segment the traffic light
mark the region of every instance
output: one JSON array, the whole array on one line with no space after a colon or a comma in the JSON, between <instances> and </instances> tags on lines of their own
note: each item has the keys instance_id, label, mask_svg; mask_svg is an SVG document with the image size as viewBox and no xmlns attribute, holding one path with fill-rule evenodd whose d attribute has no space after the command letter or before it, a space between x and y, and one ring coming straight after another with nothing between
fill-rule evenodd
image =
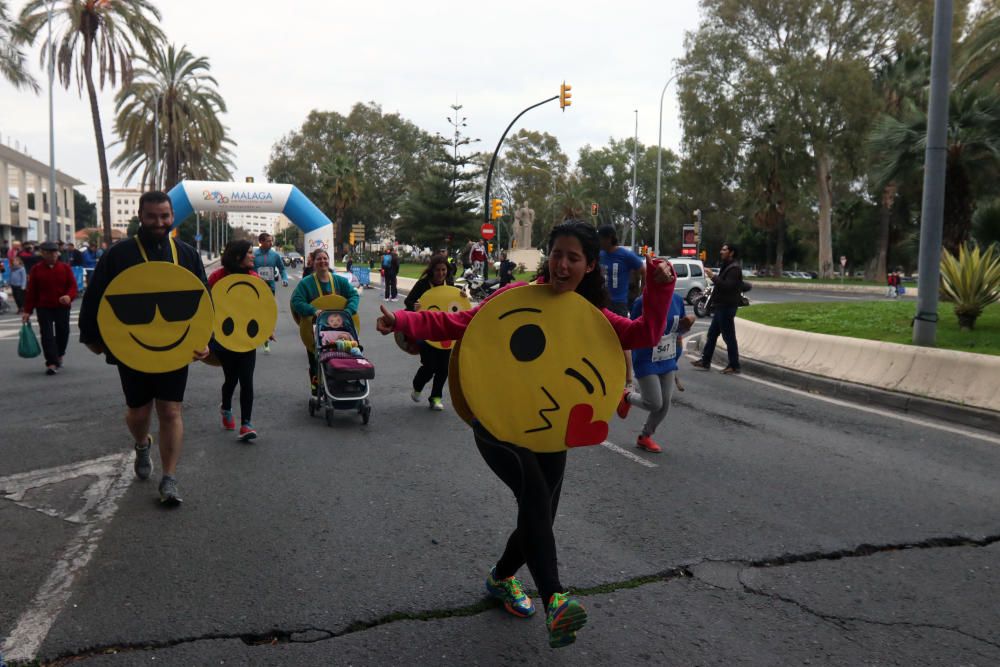
<instances>
[{"instance_id":1,"label":"traffic light","mask_svg":"<svg viewBox=\"0 0 1000 667\"><path fill-rule=\"evenodd\" d=\"M701 250L699 257L699 259L704 263L707 259L707 251L705 250Z\"/></svg>"},{"instance_id":2,"label":"traffic light","mask_svg":"<svg viewBox=\"0 0 1000 667\"><path fill-rule=\"evenodd\" d=\"M352 230L349 234L349 243L352 247L355 243L355 234Z\"/></svg>"},{"instance_id":3,"label":"traffic light","mask_svg":"<svg viewBox=\"0 0 1000 667\"><path fill-rule=\"evenodd\" d=\"M493 243L491 242L487 244L488 253L492 253L493 251Z\"/></svg>"},{"instance_id":4,"label":"traffic light","mask_svg":"<svg viewBox=\"0 0 1000 667\"><path fill-rule=\"evenodd\" d=\"M591 216L593 217L597 217L598 215L599 209L599 205L596 203L592 203L591 206Z\"/></svg>"},{"instance_id":5,"label":"traffic light","mask_svg":"<svg viewBox=\"0 0 1000 667\"><path fill-rule=\"evenodd\" d=\"M503 215L502 206L502 201L499 199L492 199L491 204L490 219L493 220L499 219Z\"/></svg>"},{"instance_id":6,"label":"traffic light","mask_svg":"<svg viewBox=\"0 0 1000 667\"><path fill-rule=\"evenodd\" d=\"M572 88L570 85L567 85L564 80L560 88L560 108L564 111L566 107L571 106L572 102L569 100L572 96L570 92Z\"/></svg>"}]
</instances>

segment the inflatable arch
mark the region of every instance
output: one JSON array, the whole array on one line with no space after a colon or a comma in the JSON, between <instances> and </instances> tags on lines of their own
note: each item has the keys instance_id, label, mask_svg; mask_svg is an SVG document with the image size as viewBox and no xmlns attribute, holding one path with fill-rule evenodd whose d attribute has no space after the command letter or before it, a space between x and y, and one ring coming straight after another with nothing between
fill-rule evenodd
<instances>
[{"instance_id":1,"label":"inflatable arch","mask_svg":"<svg viewBox=\"0 0 1000 667\"><path fill-rule=\"evenodd\" d=\"M316 205L297 188L289 184L194 181L184 180L168 192L174 211L175 227L194 212L222 212L283 213L294 224L305 233L305 250L307 254L318 248L333 249L333 223Z\"/></svg>"}]
</instances>

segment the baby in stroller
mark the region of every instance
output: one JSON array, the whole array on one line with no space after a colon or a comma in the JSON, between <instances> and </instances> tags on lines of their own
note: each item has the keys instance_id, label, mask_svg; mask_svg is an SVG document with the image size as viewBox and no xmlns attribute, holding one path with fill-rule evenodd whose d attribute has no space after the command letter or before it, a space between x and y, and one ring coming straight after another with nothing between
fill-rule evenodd
<instances>
[{"instance_id":1,"label":"baby in stroller","mask_svg":"<svg viewBox=\"0 0 1000 667\"><path fill-rule=\"evenodd\" d=\"M371 412L368 381L374 378L374 366L364 356L351 315L344 311L318 311L315 320L315 343L321 372L316 395L310 402L310 415L320 408L325 408L328 423L332 424L334 409L357 410L367 425Z\"/></svg>"}]
</instances>

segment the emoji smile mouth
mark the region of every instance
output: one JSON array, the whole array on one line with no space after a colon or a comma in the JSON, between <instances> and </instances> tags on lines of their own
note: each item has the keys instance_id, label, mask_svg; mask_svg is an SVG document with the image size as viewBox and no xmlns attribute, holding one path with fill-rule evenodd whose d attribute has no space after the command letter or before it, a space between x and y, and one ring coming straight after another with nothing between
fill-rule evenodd
<instances>
[{"instance_id":1,"label":"emoji smile mouth","mask_svg":"<svg viewBox=\"0 0 1000 667\"><path fill-rule=\"evenodd\" d=\"M544 413L551 412L556 412L560 410L560 405L552 395L542 385L541 389L552 404L552 406L548 408L542 408L538 411L538 415L545 424L544 426L534 428L525 431L526 434L540 432L554 428L553 427L552 423Z\"/></svg>"},{"instance_id":2,"label":"emoji smile mouth","mask_svg":"<svg viewBox=\"0 0 1000 667\"><path fill-rule=\"evenodd\" d=\"M152 346L143 342L130 332L129 333L130 337L139 345L146 350L153 352L163 352L171 350L179 346L187 336L190 329L190 323L185 329L184 333L175 342L162 346Z\"/></svg>"}]
</instances>

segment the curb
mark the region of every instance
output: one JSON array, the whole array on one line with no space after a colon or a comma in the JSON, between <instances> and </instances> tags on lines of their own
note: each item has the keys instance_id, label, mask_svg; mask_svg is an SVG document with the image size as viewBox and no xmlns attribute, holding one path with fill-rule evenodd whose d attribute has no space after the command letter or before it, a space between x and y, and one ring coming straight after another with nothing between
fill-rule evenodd
<instances>
[{"instance_id":1,"label":"curb","mask_svg":"<svg viewBox=\"0 0 1000 667\"><path fill-rule=\"evenodd\" d=\"M740 362L743 371L807 392L863 404L876 405L909 414L918 415L995 433L1000 431L1000 414L992 411L886 390L798 371L743 357ZM693 350L700 351L707 331L691 336L685 347L685 351ZM717 348L712 361L724 365L728 362L725 351Z\"/></svg>"},{"instance_id":2,"label":"curb","mask_svg":"<svg viewBox=\"0 0 1000 667\"><path fill-rule=\"evenodd\" d=\"M823 283L813 283L803 279L799 282L777 281L770 281L758 280L754 282L754 277L748 277L748 281L754 284L754 288L767 289L780 289L808 291L841 292L845 293L866 294L885 296L887 288L874 285L859 285ZM906 293L899 298L914 299L918 296L918 289L914 287L907 287ZM892 300L889 296L885 300Z\"/></svg>"}]
</instances>

